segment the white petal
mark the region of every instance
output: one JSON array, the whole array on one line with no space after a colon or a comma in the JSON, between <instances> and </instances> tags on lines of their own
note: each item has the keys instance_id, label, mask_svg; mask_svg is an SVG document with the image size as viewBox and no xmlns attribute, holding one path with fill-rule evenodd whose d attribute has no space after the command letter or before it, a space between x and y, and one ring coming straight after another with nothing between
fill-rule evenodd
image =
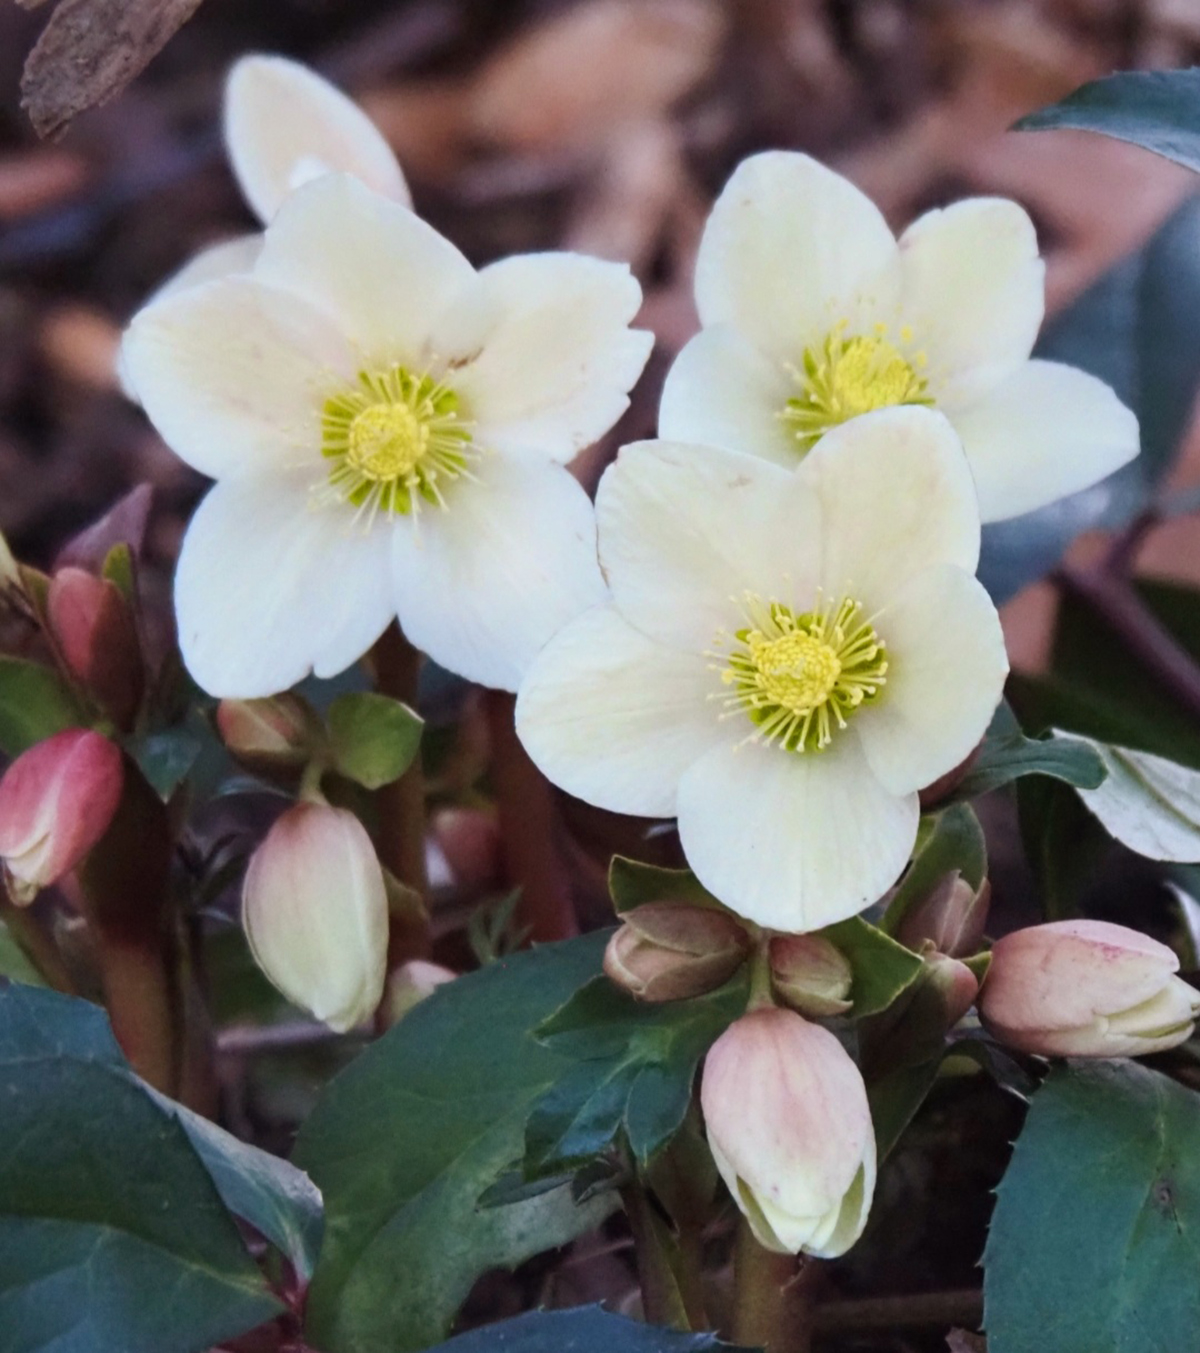
<instances>
[{"instance_id":1,"label":"white petal","mask_svg":"<svg viewBox=\"0 0 1200 1353\"><path fill-rule=\"evenodd\" d=\"M628 621L654 639L698 653L711 648L717 633L739 619L738 600L747 590L763 598L778 598L789 589L790 570L800 542L816 540L816 500L793 495L785 503L793 478L788 472L761 459L707 447L660 441L628 445L602 479L597 497L601 561L617 607ZM815 573L807 580L810 592L816 584Z\"/></svg>"},{"instance_id":2,"label":"white petal","mask_svg":"<svg viewBox=\"0 0 1200 1353\"><path fill-rule=\"evenodd\" d=\"M1027 213L1013 201L979 197L922 216L905 231L900 241L903 288L902 316L913 332L913 345L927 354L928 364L924 371L938 400L960 401L988 390L1028 358L1042 320L1044 308L1044 265L1039 257L1036 233Z\"/></svg>"},{"instance_id":3,"label":"white petal","mask_svg":"<svg viewBox=\"0 0 1200 1353\"><path fill-rule=\"evenodd\" d=\"M819 1246L814 1245L808 1252L818 1257L829 1259L838 1257L847 1252L857 1241L864 1231L872 1203L876 1176L876 1144L873 1135L868 1140L861 1170L842 1200L836 1214L836 1221L823 1238Z\"/></svg>"},{"instance_id":4,"label":"white petal","mask_svg":"<svg viewBox=\"0 0 1200 1353\"><path fill-rule=\"evenodd\" d=\"M259 232L226 240L202 250L176 272L153 293L144 304L143 309L181 293L204 282L251 272L262 249L262 236ZM140 402L132 383L122 345L117 360L117 375L123 391L129 399Z\"/></svg>"},{"instance_id":5,"label":"white petal","mask_svg":"<svg viewBox=\"0 0 1200 1353\"><path fill-rule=\"evenodd\" d=\"M291 194L265 233L264 247L255 276L290 290L325 312L357 345L365 362L423 364L429 359L426 344L433 323L449 301L473 280L474 270L462 254L429 225L401 205L367 189L355 179L343 174L328 174Z\"/></svg>"},{"instance_id":6,"label":"white petal","mask_svg":"<svg viewBox=\"0 0 1200 1353\"><path fill-rule=\"evenodd\" d=\"M735 171L714 206L703 235L696 266L696 301L703 325L730 323L770 357L798 363L804 347L822 338L843 319L853 325L895 308L896 243L879 209L850 182L806 155L774 150L747 158Z\"/></svg>"},{"instance_id":7,"label":"white petal","mask_svg":"<svg viewBox=\"0 0 1200 1353\"><path fill-rule=\"evenodd\" d=\"M1000 619L986 591L976 579L953 565L937 565L910 579L892 598L879 616L876 627L887 648L889 667L885 686L878 703L859 710L852 717L871 768L885 788L900 795L925 787L961 763L982 739L1001 696L1008 665Z\"/></svg>"},{"instance_id":8,"label":"white petal","mask_svg":"<svg viewBox=\"0 0 1200 1353\"><path fill-rule=\"evenodd\" d=\"M1135 458L1139 449L1139 431L1136 417L1101 380L1073 367L1034 359L1020 366L1010 377L981 398L952 413L955 427L962 439L977 487L984 522L997 521L1028 512L1092 485Z\"/></svg>"},{"instance_id":9,"label":"white petal","mask_svg":"<svg viewBox=\"0 0 1200 1353\"><path fill-rule=\"evenodd\" d=\"M292 466L320 451L321 404L333 376L351 380L357 366L348 344L323 315L294 296L245 276L205 283L148 306L135 316L125 336L122 352L128 376L152 422L175 453L204 474L221 477Z\"/></svg>"},{"instance_id":10,"label":"white petal","mask_svg":"<svg viewBox=\"0 0 1200 1353\"><path fill-rule=\"evenodd\" d=\"M678 802L679 831L687 861L704 885L732 910L762 925L788 932L809 932L855 914L874 902L893 884L906 864L915 840L919 813L916 793L901 798L888 793L873 776L851 728L823 752L798 754L755 743L719 746L690 768L680 782Z\"/></svg>"},{"instance_id":11,"label":"white petal","mask_svg":"<svg viewBox=\"0 0 1200 1353\"><path fill-rule=\"evenodd\" d=\"M243 58L233 66L226 83L224 129L231 164L248 203L263 222L269 222L290 192L324 172L344 172L352 175L374 190L406 206L412 206L407 185L392 150L378 129L355 103L308 67L278 56L255 56Z\"/></svg>"},{"instance_id":12,"label":"white petal","mask_svg":"<svg viewBox=\"0 0 1200 1353\"><path fill-rule=\"evenodd\" d=\"M729 325L717 325L703 330L685 345L667 374L660 405L658 432L664 439L708 445L760 456L792 469L801 461L798 445L779 415L795 391L794 381L782 365L765 357Z\"/></svg>"},{"instance_id":13,"label":"white petal","mask_svg":"<svg viewBox=\"0 0 1200 1353\"><path fill-rule=\"evenodd\" d=\"M568 252L509 257L482 270L450 304L429 341L437 367L447 366L453 371L453 383L476 427L475 437L484 445L513 454L533 452L566 461L607 432L628 406L628 393L640 374L653 342L652 334L627 328L641 305L641 289L627 267Z\"/></svg>"},{"instance_id":14,"label":"white petal","mask_svg":"<svg viewBox=\"0 0 1200 1353\"><path fill-rule=\"evenodd\" d=\"M654 817L674 817L677 784L685 769L726 736L711 695L721 687L704 657L681 653L649 640L627 623L609 603L594 608L562 630L536 657L520 687L516 727L530 755L549 779L577 797L611 811Z\"/></svg>"},{"instance_id":15,"label":"white petal","mask_svg":"<svg viewBox=\"0 0 1200 1353\"><path fill-rule=\"evenodd\" d=\"M369 535L351 526L353 514L335 505L313 511L308 498L311 476L304 472L285 475L222 481L205 498L187 530L176 575L175 596L180 642L185 663L195 680L213 696L248 698L284 691L311 672L324 678L339 673L365 653L394 617L387 532L378 522Z\"/></svg>"},{"instance_id":16,"label":"white petal","mask_svg":"<svg viewBox=\"0 0 1200 1353\"><path fill-rule=\"evenodd\" d=\"M417 521L401 523L394 536L395 595L401 625L409 640L448 670L483 685L515 691L534 656L562 627L605 597L596 557L594 512L586 493L566 469L553 463L512 459L495 453L478 466L478 482L460 481L447 488L448 508L424 510Z\"/></svg>"},{"instance_id":17,"label":"white petal","mask_svg":"<svg viewBox=\"0 0 1200 1353\"><path fill-rule=\"evenodd\" d=\"M864 415L833 429L815 446L796 473L792 498L815 491L821 500L824 557L821 582L832 600L847 594L863 602L869 613L880 607L905 580L935 563L948 562L973 573L979 557L980 527L975 488L958 438L946 419L931 409L897 406Z\"/></svg>"}]
</instances>

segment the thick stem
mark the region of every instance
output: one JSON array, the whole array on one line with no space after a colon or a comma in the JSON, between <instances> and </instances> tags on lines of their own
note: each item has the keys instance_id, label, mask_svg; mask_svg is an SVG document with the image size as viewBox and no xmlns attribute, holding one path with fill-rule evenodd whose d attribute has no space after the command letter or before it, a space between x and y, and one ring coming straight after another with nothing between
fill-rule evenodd
<instances>
[{"instance_id":1,"label":"thick stem","mask_svg":"<svg viewBox=\"0 0 1200 1353\"><path fill-rule=\"evenodd\" d=\"M178 1032L178 997L166 946L143 941L120 932L95 927L97 965L114 1034L135 1072L153 1087L174 1098L178 1093L181 1053Z\"/></svg>"},{"instance_id":2,"label":"thick stem","mask_svg":"<svg viewBox=\"0 0 1200 1353\"><path fill-rule=\"evenodd\" d=\"M490 690L483 693L491 747L491 773L497 801L504 864L509 883L522 889L516 915L517 923L528 930L532 941L543 942L567 938L579 933L567 874L556 844L557 814L550 786L528 756L514 729L515 697L504 691Z\"/></svg>"},{"instance_id":3,"label":"thick stem","mask_svg":"<svg viewBox=\"0 0 1200 1353\"><path fill-rule=\"evenodd\" d=\"M739 1222L734 1261L735 1282L733 1340L737 1344L768 1349L768 1353L809 1353L811 1345L812 1311L808 1291L810 1284L799 1273L799 1262L795 1256L769 1251L759 1244L743 1217Z\"/></svg>"},{"instance_id":4,"label":"thick stem","mask_svg":"<svg viewBox=\"0 0 1200 1353\"><path fill-rule=\"evenodd\" d=\"M696 1253L678 1246L664 1219L657 1215L644 1189L635 1181L621 1188L620 1193L633 1237L639 1283L642 1293L644 1319L651 1324L685 1330L699 1330L707 1327Z\"/></svg>"},{"instance_id":5,"label":"thick stem","mask_svg":"<svg viewBox=\"0 0 1200 1353\"><path fill-rule=\"evenodd\" d=\"M428 889L425 849L425 794L420 752L402 777L377 791L376 800L379 812L379 850L382 863L401 882L427 900ZM378 692L416 708L420 655L393 623L371 651ZM390 973L410 958L428 958L432 947L427 921L393 916L389 936L388 968Z\"/></svg>"}]
</instances>

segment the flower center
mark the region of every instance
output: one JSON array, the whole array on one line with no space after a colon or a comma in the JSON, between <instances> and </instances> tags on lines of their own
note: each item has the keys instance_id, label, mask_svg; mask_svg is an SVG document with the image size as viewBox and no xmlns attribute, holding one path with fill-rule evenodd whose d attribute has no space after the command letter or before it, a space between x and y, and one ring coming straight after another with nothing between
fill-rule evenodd
<instances>
[{"instance_id":1,"label":"flower center","mask_svg":"<svg viewBox=\"0 0 1200 1353\"><path fill-rule=\"evenodd\" d=\"M416 513L422 501L445 508L445 485L469 473L468 463L479 455L471 443L470 427L459 418L459 399L453 390L428 375L416 375L399 365L381 371L361 372L355 385L326 399L322 413L322 455L331 462L327 484L337 497L356 506L371 518L379 510L404 515Z\"/></svg>"},{"instance_id":2,"label":"flower center","mask_svg":"<svg viewBox=\"0 0 1200 1353\"><path fill-rule=\"evenodd\" d=\"M822 750L830 744L835 729L844 729L852 711L880 697L888 668L885 647L871 624L862 617L862 604L846 596L833 605L798 614L785 604L748 595L743 605L749 624L736 632L720 678L731 691L723 697L727 712L742 711L757 728L750 738L797 752Z\"/></svg>"},{"instance_id":3,"label":"flower center","mask_svg":"<svg viewBox=\"0 0 1200 1353\"><path fill-rule=\"evenodd\" d=\"M886 326L877 325L874 334L845 338L845 323L836 326L821 345L805 348L801 369L793 372L801 392L788 400L780 415L805 454L830 428L869 411L900 405L932 405L935 401L927 394L928 383L918 372L927 364L924 353L917 353L911 363L886 336ZM906 326L899 335L904 344L911 342L912 333Z\"/></svg>"}]
</instances>

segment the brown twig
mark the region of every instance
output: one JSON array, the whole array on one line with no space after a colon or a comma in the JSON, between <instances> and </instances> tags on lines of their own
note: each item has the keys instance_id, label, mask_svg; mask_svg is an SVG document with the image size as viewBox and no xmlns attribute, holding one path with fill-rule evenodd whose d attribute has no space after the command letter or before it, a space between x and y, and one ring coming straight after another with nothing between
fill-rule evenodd
<instances>
[{"instance_id":1,"label":"brown twig","mask_svg":"<svg viewBox=\"0 0 1200 1353\"><path fill-rule=\"evenodd\" d=\"M830 1301L816 1305L813 1314L813 1327L819 1333L861 1331L900 1328L961 1326L977 1329L983 1318L983 1293L976 1288L923 1294Z\"/></svg>"}]
</instances>

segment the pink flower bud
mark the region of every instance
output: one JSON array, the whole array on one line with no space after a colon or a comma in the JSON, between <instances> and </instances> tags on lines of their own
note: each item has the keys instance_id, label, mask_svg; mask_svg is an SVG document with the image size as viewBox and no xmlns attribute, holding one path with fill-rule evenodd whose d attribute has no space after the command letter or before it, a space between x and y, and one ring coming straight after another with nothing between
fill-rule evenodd
<instances>
[{"instance_id":1,"label":"pink flower bud","mask_svg":"<svg viewBox=\"0 0 1200 1353\"><path fill-rule=\"evenodd\" d=\"M801 1014L814 1018L835 1016L850 1011L852 1003L849 999L853 978L851 964L836 946L818 934L778 935L770 940L769 955L773 988L780 999Z\"/></svg>"},{"instance_id":2,"label":"pink flower bud","mask_svg":"<svg viewBox=\"0 0 1200 1353\"><path fill-rule=\"evenodd\" d=\"M107 831L120 802L124 777L122 755L117 745L91 730L70 729L41 742L18 757L0 780L0 853L10 877L14 899L23 903L31 901L39 889L54 883L76 868Z\"/></svg>"},{"instance_id":3,"label":"pink flower bud","mask_svg":"<svg viewBox=\"0 0 1200 1353\"><path fill-rule=\"evenodd\" d=\"M708 992L724 984L744 961L749 949L749 936L735 918L726 912L673 902L652 902L625 913L623 925L613 934L605 952L604 969L609 978L639 999L654 1002L685 999Z\"/></svg>"},{"instance_id":4,"label":"pink flower bud","mask_svg":"<svg viewBox=\"0 0 1200 1353\"><path fill-rule=\"evenodd\" d=\"M945 1026L949 1028L958 1023L974 1003L979 991L979 983L973 972L964 963L941 953L931 952L925 955L923 972L918 981L924 984L930 993L935 995L940 1004Z\"/></svg>"},{"instance_id":5,"label":"pink flower bud","mask_svg":"<svg viewBox=\"0 0 1200 1353\"><path fill-rule=\"evenodd\" d=\"M341 1033L370 1016L381 1000L385 981L388 934L388 905L383 873L366 830L352 813L320 804L300 803L282 814L250 861L243 892L243 922L252 952L262 971L287 998Z\"/></svg>"},{"instance_id":6,"label":"pink flower bud","mask_svg":"<svg viewBox=\"0 0 1200 1353\"><path fill-rule=\"evenodd\" d=\"M990 885L986 879L978 891L973 888L955 871L942 878L932 891L905 915L896 933L896 939L916 953L929 944L938 952L953 958L971 956L980 950L990 902Z\"/></svg>"},{"instance_id":7,"label":"pink flower bud","mask_svg":"<svg viewBox=\"0 0 1200 1353\"><path fill-rule=\"evenodd\" d=\"M1200 992L1175 976L1180 962L1170 948L1126 927L1099 921L1080 920L1051 923L1016 931L997 942L981 994L980 1012L985 1025L999 1040L1021 1050L1046 1056L1136 1057L1174 1046L1188 1039L1200 1010Z\"/></svg>"},{"instance_id":8,"label":"pink flower bud","mask_svg":"<svg viewBox=\"0 0 1200 1353\"><path fill-rule=\"evenodd\" d=\"M222 700L217 708L216 723L222 740L229 751L248 769L269 774L283 770L301 771L323 742L323 730L315 714L303 699L289 692L267 698Z\"/></svg>"},{"instance_id":9,"label":"pink flower bud","mask_svg":"<svg viewBox=\"0 0 1200 1353\"><path fill-rule=\"evenodd\" d=\"M69 671L121 728L131 728L142 698L144 683L142 658L134 620L128 603L115 583L75 567L59 569L50 582L47 599L48 623Z\"/></svg>"},{"instance_id":10,"label":"pink flower bud","mask_svg":"<svg viewBox=\"0 0 1200 1353\"><path fill-rule=\"evenodd\" d=\"M730 1026L709 1051L702 1075L701 1098L710 1149L722 1176L760 1243L772 1251L830 1258L846 1253L865 1227L874 1187L876 1160L875 1139L865 1088L858 1069L834 1034L790 1011L766 1006L747 1014Z\"/></svg>"}]
</instances>

